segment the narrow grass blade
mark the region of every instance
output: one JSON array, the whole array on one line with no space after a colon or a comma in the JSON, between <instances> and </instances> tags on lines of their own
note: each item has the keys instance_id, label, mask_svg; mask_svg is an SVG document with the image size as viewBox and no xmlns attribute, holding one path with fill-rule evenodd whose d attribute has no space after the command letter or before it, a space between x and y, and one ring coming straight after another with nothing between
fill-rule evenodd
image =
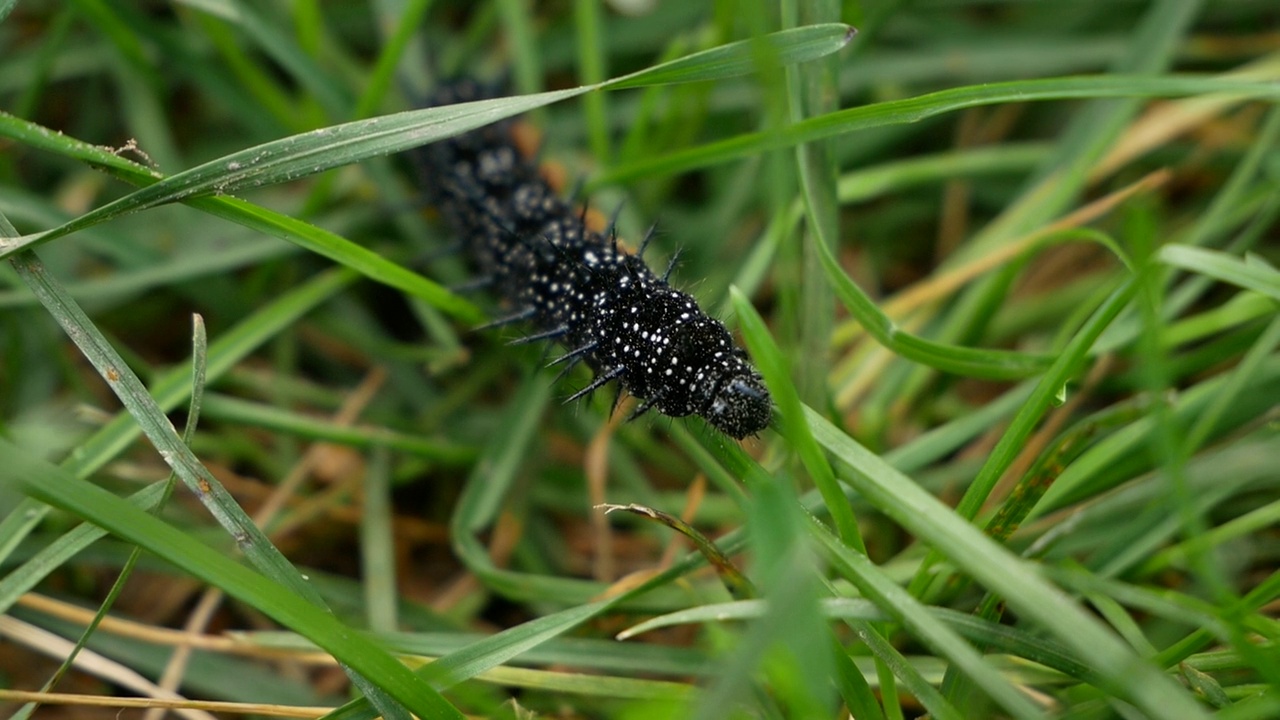
<instances>
[{"instance_id":1,"label":"narrow grass blade","mask_svg":"<svg viewBox=\"0 0 1280 720\"><path fill-rule=\"evenodd\" d=\"M735 566L730 558L702 533L678 517L647 506L632 503L627 505L606 504L596 508L606 513L617 511L625 512L660 523L687 537L715 570L733 596L744 598L753 596L755 591L750 580Z\"/></svg>"},{"instance_id":2,"label":"narrow grass blade","mask_svg":"<svg viewBox=\"0 0 1280 720\"><path fill-rule=\"evenodd\" d=\"M1086 682L1097 682L1090 669L1078 661L1062 646L1015 627L1010 627L945 608L929 607L928 612L967 638L997 651L1006 652L1044 665ZM618 634L618 639L628 639L650 631L682 624L707 624L759 618L765 614L764 600L739 600L725 603L707 604L654 617L637 624ZM824 616L833 619L882 622L892 618L870 600L847 598L831 598L820 601Z\"/></svg>"},{"instance_id":3,"label":"narrow grass blade","mask_svg":"<svg viewBox=\"0 0 1280 720\"><path fill-rule=\"evenodd\" d=\"M210 194L226 194L293 180L374 156L394 153L458 134L583 92L578 89L536 95L483 101L405 112L323 128L245 149L175 174L87 213L61 226L0 245L0 258L20 249L48 241L118 216L173 202L187 200Z\"/></svg>"},{"instance_id":4,"label":"narrow grass blade","mask_svg":"<svg viewBox=\"0 0 1280 720\"><path fill-rule=\"evenodd\" d=\"M296 135L238 151L168 177L55 228L16 239L0 239L0 258L118 216L173 202L184 201L211 194L227 194L293 180L375 156L391 154L453 136L519 114L597 89L636 87L649 84L719 79L754 69L749 41L741 41L654 67L598 85L415 110L332 126ZM775 43L784 62L797 62L833 52L847 42L848 26L833 25L784 31L766 37L763 41ZM10 122L0 123L0 136L12 136L15 118L5 116Z\"/></svg>"},{"instance_id":5,"label":"narrow grass blade","mask_svg":"<svg viewBox=\"0 0 1280 720\"><path fill-rule=\"evenodd\" d=\"M1267 295L1274 300L1280 301L1280 272L1267 264L1260 257L1252 256L1242 259L1223 252L1183 245L1166 245L1159 250L1158 257L1165 264L1201 274Z\"/></svg>"},{"instance_id":6,"label":"narrow grass blade","mask_svg":"<svg viewBox=\"0 0 1280 720\"><path fill-rule=\"evenodd\" d=\"M1016 718L1039 718L1047 715L982 659L981 654L954 631L928 612L926 607L900 586L890 580L864 555L852 551L815 522L812 535L821 543L843 575L851 579L866 596L891 615L917 638L948 659L996 702Z\"/></svg>"},{"instance_id":7,"label":"narrow grass blade","mask_svg":"<svg viewBox=\"0 0 1280 720\"><path fill-rule=\"evenodd\" d=\"M1135 291L1135 284L1127 280L1092 316L1076 335L1037 384L1031 396L992 450L982 468L956 508L956 512L961 518L972 519L991 492L1000 476L1004 473L1055 397L1076 372L1099 336L1129 303ZM917 574L917 578L923 578L923 571Z\"/></svg>"},{"instance_id":8,"label":"narrow grass blade","mask_svg":"<svg viewBox=\"0 0 1280 720\"><path fill-rule=\"evenodd\" d=\"M768 57L776 57L781 65L788 65L821 58L840 50L852 40L856 32L855 28L839 23L825 23L775 32L755 40L740 41L697 53L600 84L603 89L619 89L678 83L715 80L746 74L757 70L761 56L755 45L757 41L768 47Z\"/></svg>"},{"instance_id":9,"label":"narrow grass blade","mask_svg":"<svg viewBox=\"0 0 1280 720\"><path fill-rule=\"evenodd\" d=\"M172 425L141 382L82 310L30 251L10 258L10 263L112 389L167 463L237 544L251 562L274 580L291 588L300 596L319 606L324 606L320 596L284 556L262 533L233 498L181 440ZM383 713L399 720L404 712L381 695L381 691L366 678L352 672L352 681L370 695Z\"/></svg>"},{"instance_id":10,"label":"narrow grass blade","mask_svg":"<svg viewBox=\"0 0 1280 720\"><path fill-rule=\"evenodd\" d=\"M462 718L461 714L399 662L326 612L295 594L290 589L244 567L101 488L71 476L66 471L30 457L6 441L0 439L0 483L19 487L23 492L99 526L117 536L193 573L196 577L245 602L307 638L366 677L377 678L378 685L403 706L423 718Z\"/></svg>"},{"instance_id":11,"label":"narrow grass blade","mask_svg":"<svg viewBox=\"0 0 1280 720\"><path fill-rule=\"evenodd\" d=\"M475 448L448 444L420 435L399 432L383 427L350 426L308 416L293 411L219 394L211 394L205 401L206 412L210 417L221 421L276 430L311 440L323 440L362 449L381 447L412 454L445 466L463 465L474 461L479 453Z\"/></svg>"},{"instance_id":12,"label":"narrow grass blade","mask_svg":"<svg viewBox=\"0 0 1280 720\"><path fill-rule=\"evenodd\" d=\"M1098 98L1150 97L1180 97L1222 93L1243 98L1275 100L1280 97L1280 89L1270 83L1175 75L1161 77L1111 75L1107 76L1069 77L990 83L943 90L914 97L851 108L807 119L781 130L751 133L648 159L614 169L607 178L612 182L623 182L656 175L671 175L759 154L766 151L874 127L917 122L939 115L967 108L1009 103Z\"/></svg>"},{"instance_id":13,"label":"narrow grass blade","mask_svg":"<svg viewBox=\"0 0 1280 720\"><path fill-rule=\"evenodd\" d=\"M466 322L479 323L484 315L471 303L446 290L438 284L336 234L306 222L234 198L220 197L201 197L188 200L189 204L197 209L287 241L353 269L374 280L421 298L437 308ZM46 150L78 159L103 168L131 183L144 186L142 190L61 225L60 229L91 225L84 218L136 197L164 183L174 182L177 175L165 179L153 171L119 157L102 148L62 135L20 119L0 113L0 134ZM29 244L21 238L0 238L0 257ZM25 238L37 243L49 239L38 233ZM140 208L123 208L120 212L130 212ZM113 212L99 219L115 216Z\"/></svg>"},{"instance_id":14,"label":"narrow grass blade","mask_svg":"<svg viewBox=\"0 0 1280 720\"><path fill-rule=\"evenodd\" d=\"M785 361L762 319L748 300L735 288L731 288L731 296L745 341L779 406L778 413L779 429L786 436L819 490L843 542L863 553L866 551L852 510L840 487L830 466L803 420L802 405L788 374Z\"/></svg>"},{"instance_id":15,"label":"narrow grass blade","mask_svg":"<svg viewBox=\"0 0 1280 720\"><path fill-rule=\"evenodd\" d=\"M943 371L970 377L993 379L1019 379L1041 372L1050 365L1051 357L1010 351L977 349L935 342L906 333L887 315L846 275L829 248L824 245L815 243L817 253L829 282L846 308L882 346L909 359Z\"/></svg>"},{"instance_id":16,"label":"narrow grass blade","mask_svg":"<svg viewBox=\"0 0 1280 720\"><path fill-rule=\"evenodd\" d=\"M1108 683L1107 689L1128 698L1152 717L1179 718L1204 718L1204 714L1189 695L1160 670L1139 658L1116 636L1040 576L1035 568L983 534L922 488L858 444L812 409L804 410L816 439L845 470L841 476L872 504L997 595L1024 618L1046 630Z\"/></svg>"},{"instance_id":17,"label":"narrow grass blade","mask_svg":"<svg viewBox=\"0 0 1280 720\"><path fill-rule=\"evenodd\" d=\"M131 549L127 558L106 596L96 611L93 618L80 635L71 651L65 656L59 666L42 687L42 692L50 692L73 666L79 653L84 650L88 642L112 607L127 583L142 553L142 549L136 546ZM182 442L189 447L198 425L207 375L207 338L203 318L196 314L193 318L191 395L187 410L187 416L182 435ZM164 507L176 483L176 474L171 471L164 484L164 491L156 506L157 510ZM24 720L37 708L36 704L29 704L15 717Z\"/></svg>"}]
</instances>

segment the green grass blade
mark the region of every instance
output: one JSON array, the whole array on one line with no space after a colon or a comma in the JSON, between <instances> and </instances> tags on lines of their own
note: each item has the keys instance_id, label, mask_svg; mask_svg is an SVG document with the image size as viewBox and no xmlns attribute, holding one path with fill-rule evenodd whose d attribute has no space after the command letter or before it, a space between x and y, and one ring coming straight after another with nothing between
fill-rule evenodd
<instances>
[{"instance_id":1,"label":"green grass blade","mask_svg":"<svg viewBox=\"0 0 1280 720\"><path fill-rule=\"evenodd\" d=\"M1013 716L1021 718L1038 718L1047 716L1011 683L985 662L980 653L965 641L954 631L928 612L927 608L900 586L890 580L864 555L850 550L815 523L812 534L829 553L833 563L856 584L863 595L874 602L910 631L912 635L946 658Z\"/></svg>"},{"instance_id":2,"label":"green grass blade","mask_svg":"<svg viewBox=\"0 0 1280 720\"><path fill-rule=\"evenodd\" d=\"M1107 689L1125 697L1151 716L1171 718L1205 718L1193 699L1162 672L1136 656L1119 638L1041 577L1033 567L979 531L908 478L862 447L811 409L804 410L816 439L847 471L841 475L872 504L1008 603L1020 616L1044 629L1108 683Z\"/></svg>"},{"instance_id":3,"label":"green grass blade","mask_svg":"<svg viewBox=\"0 0 1280 720\"><path fill-rule=\"evenodd\" d=\"M785 360L762 319L747 299L734 287L730 292L744 338L778 406L775 420L780 431L800 458L820 492L842 541L862 553L866 552L856 520L828 462L817 445L803 420L802 406L798 394L791 383Z\"/></svg>"},{"instance_id":4,"label":"green grass blade","mask_svg":"<svg viewBox=\"0 0 1280 720\"><path fill-rule=\"evenodd\" d=\"M436 282L343 237L306 222L233 198L200 198L190 203L195 208L236 223L280 238L350 268L375 281L403 291L460 320L473 324L481 322L484 316L474 304L449 291Z\"/></svg>"},{"instance_id":5,"label":"green grass blade","mask_svg":"<svg viewBox=\"0 0 1280 720\"><path fill-rule=\"evenodd\" d=\"M173 175L87 213L61 226L14 241L7 241L0 248L0 258L25 247L48 241L118 216L173 202L192 199L211 194L227 194L293 180L378 155L395 153L451 136L581 93L582 88L424 109L352 122L291 136L236 152Z\"/></svg>"},{"instance_id":6,"label":"green grass blade","mask_svg":"<svg viewBox=\"0 0 1280 720\"><path fill-rule=\"evenodd\" d=\"M457 104L404 112L322 128L238 151L176 174L98 208L56 228L15 239L0 239L0 258L121 215L212 194L227 194L297 179L379 155L392 154L449 137L597 89L633 87L648 84L717 79L747 72L753 68L748 42L742 41L677 60L594 86ZM831 42L835 27L847 32L846 26L818 26L818 32L806 27L765 37L776 44L783 61L795 62L833 52L844 44ZM0 124L0 137L12 131L12 123Z\"/></svg>"},{"instance_id":7,"label":"green grass blade","mask_svg":"<svg viewBox=\"0 0 1280 720\"><path fill-rule=\"evenodd\" d=\"M91 620L81 633L74 646L43 686L42 692L51 692L73 666L78 655L86 646L124 589L142 553L142 549L136 546L131 549L124 565ZM207 336L203 320L197 313L193 318L191 395L187 410L187 416L182 435L182 442L189 447L198 426L207 376ZM171 471L163 486L163 493L155 507L162 509L171 495L177 479ZM25 718L36 708L35 703L23 707L20 717Z\"/></svg>"},{"instance_id":8,"label":"green grass blade","mask_svg":"<svg viewBox=\"0 0 1280 720\"><path fill-rule=\"evenodd\" d=\"M320 275L283 294L218 337L210 345L206 370L209 383L219 379L251 353L320 304L329 299L355 279L354 274L344 270L335 270ZM129 414L122 412L81 445L65 464L66 468L78 477L84 478L100 469L138 437L142 430ZM159 409L167 412L189 397L190 383L187 368L175 368L158 376L152 385L151 395Z\"/></svg>"},{"instance_id":9,"label":"green grass blade","mask_svg":"<svg viewBox=\"0 0 1280 720\"><path fill-rule=\"evenodd\" d=\"M528 650L564 633L595 616L611 605L607 602L597 602L578 606L533 620L471 644L460 650L452 653L417 671L417 675L433 687L442 689L496 667ZM323 720L374 720L376 713L365 699L356 699L324 716Z\"/></svg>"},{"instance_id":10,"label":"green grass blade","mask_svg":"<svg viewBox=\"0 0 1280 720\"><path fill-rule=\"evenodd\" d=\"M1091 670L1077 660L1064 648L1024 630L981 619L969 614L930 606L927 611L967 638L997 651L1006 652L1047 666L1083 681L1097 682ZM654 617L632 626L618 635L618 639L628 639L653 630L684 624L706 624L758 618L764 615L765 606L762 600L737 600L732 602L707 604ZM821 602L824 618L881 622L892 618L871 600L849 598L828 598Z\"/></svg>"},{"instance_id":11,"label":"green grass blade","mask_svg":"<svg viewBox=\"0 0 1280 720\"><path fill-rule=\"evenodd\" d=\"M624 182L646 177L681 173L759 154L765 151L882 126L912 123L962 109L1000 104L1098 98L1175 97L1220 94L1246 99L1274 99L1280 96L1280 89L1269 83L1177 75L1156 77L1112 75L1108 76L1069 77L1001 82L947 89L914 97L841 110L805 120L778 131L750 133L614 168L608 175L597 180L597 184Z\"/></svg>"},{"instance_id":12,"label":"green grass blade","mask_svg":"<svg viewBox=\"0 0 1280 720\"><path fill-rule=\"evenodd\" d=\"M1280 302L1280 272L1266 263L1260 257L1252 256L1242 259L1223 252L1183 245L1167 245L1158 250L1158 259L1165 264L1218 279L1246 289L1258 292Z\"/></svg>"},{"instance_id":13,"label":"green grass blade","mask_svg":"<svg viewBox=\"0 0 1280 720\"><path fill-rule=\"evenodd\" d=\"M0 613L6 613L23 594L33 589L44 579L81 551L106 535L106 531L95 525L86 522L76 526L43 547L29 559L0 578ZM159 481L129 496L125 501L144 512L148 512L157 506L167 493L167 482ZM45 515L37 509L49 507L29 498L15 508L21 511L28 510L27 514L40 519Z\"/></svg>"},{"instance_id":14,"label":"green grass blade","mask_svg":"<svg viewBox=\"0 0 1280 720\"><path fill-rule=\"evenodd\" d=\"M351 273L334 271L319 276L282 295L217 339L210 347L206 372L211 381L225 375L234 365L285 327L350 283L355 278ZM85 478L100 469L130 445L141 433L140 427L128 412L121 412L87 440L63 463L63 467L77 477ZM49 507L28 497L21 501L0 523L0 557L7 555L47 514ZM190 389L189 374L185 368L177 368L159 376L151 391L158 406L167 412L188 396ZM87 535L68 545L66 557L73 555L98 538Z\"/></svg>"},{"instance_id":15,"label":"green grass blade","mask_svg":"<svg viewBox=\"0 0 1280 720\"><path fill-rule=\"evenodd\" d=\"M352 268L372 279L421 298L441 310L468 322L479 323L484 317L473 304L446 290L438 284L336 234L301 220L233 198L219 197L201 197L187 201L195 208L261 232L275 236ZM20 119L0 113L0 136L7 136L34 146L103 167L131 183L143 185L144 189L121 199L120 203L173 180L176 176L161 180L162 176L144 167L122 159L103 149L57 133ZM0 256L31 243L11 238L0 238ZM108 210L114 203L58 226L60 230L84 226L86 217ZM36 234L26 237L40 243L48 239ZM15 243L6 250L5 243Z\"/></svg>"},{"instance_id":16,"label":"green grass blade","mask_svg":"<svg viewBox=\"0 0 1280 720\"><path fill-rule=\"evenodd\" d=\"M66 471L30 457L8 442L0 439L0 482L95 524L117 536L193 573L197 578L254 607L307 638L366 677L377 678L378 685L403 706L423 718L462 718L460 713L398 661L323 610L291 592L289 588L244 567L97 486L75 478Z\"/></svg>"},{"instance_id":17,"label":"green grass blade","mask_svg":"<svg viewBox=\"0 0 1280 720\"><path fill-rule=\"evenodd\" d=\"M1048 357L1012 351L983 350L935 342L906 333L887 315L846 275L829 248L822 244L816 251L828 281L845 307L882 346L909 359L937 369L965 376L992 379L1020 379L1043 371L1052 361Z\"/></svg>"},{"instance_id":18,"label":"green grass blade","mask_svg":"<svg viewBox=\"0 0 1280 720\"><path fill-rule=\"evenodd\" d=\"M345 425L300 414L289 410L219 394L212 394L205 400L205 409L209 417L225 422L276 430L311 440L322 440L361 449L381 447L412 454L431 461L450 466L464 464L474 461L479 453L474 447L462 447L415 434L396 432L386 428Z\"/></svg>"},{"instance_id":19,"label":"green grass blade","mask_svg":"<svg viewBox=\"0 0 1280 720\"><path fill-rule=\"evenodd\" d=\"M1125 282L1101 307L1097 309L1038 382L1031 396L1019 411L988 456L982 467L956 507L957 516L969 520L973 519L994 488L996 483L1012 462L1066 383L1073 377L1100 335L1130 302L1136 291L1134 281ZM929 571L943 549L935 547L916 574L912 587L915 592L924 594L927 586L940 584L940 579Z\"/></svg>"},{"instance_id":20,"label":"green grass blade","mask_svg":"<svg viewBox=\"0 0 1280 720\"><path fill-rule=\"evenodd\" d=\"M413 0L404 4L402 11L395 22L394 30L383 46L367 83L356 104L353 116L357 118L370 117L384 101L393 81L396 69L409 45L414 33L418 31L434 0Z\"/></svg>"},{"instance_id":21,"label":"green grass blade","mask_svg":"<svg viewBox=\"0 0 1280 720\"><path fill-rule=\"evenodd\" d=\"M758 69L760 56L754 40L744 40L690 55L605 82L600 87L608 89L620 89L679 83L716 80L747 74ZM856 32L852 27L839 23L827 23L779 31L759 38L759 42L764 43L769 55L777 58L781 65L789 65L825 57L846 46Z\"/></svg>"},{"instance_id":22,"label":"green grass blade","mask_svg":"<svg viewBox=\"0 0 1280 720\"><path fill-rule=\"evenodd\" d=\"M163 458L237 544L251 562L274 580L292 589L303 598L322 606L320 596L275 546L262 533L233 498L181 440L163 412L141 382L82 310L32 253L26 252L10 258L10 263L116 394ZM352 681L369 695L383 713L399 720L405 713L381 695L380 690L367 679L352 672Z\"/></svg>"}]
</instances>

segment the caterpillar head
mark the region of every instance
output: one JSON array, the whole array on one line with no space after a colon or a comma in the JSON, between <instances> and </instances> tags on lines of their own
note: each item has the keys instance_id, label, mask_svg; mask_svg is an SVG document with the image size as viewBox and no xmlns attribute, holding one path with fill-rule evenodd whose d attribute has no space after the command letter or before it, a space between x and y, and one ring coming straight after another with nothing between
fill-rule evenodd
<instances>
[{"instance_id":1,"label":"caterpillar head","mask_svg":"<svg viewBox=\"0 0 1280 720\"><path fill-rule=\"evenodd\" d=\"M772 417L772 400L759 375L744 363L743 372L726 378L720 383L709 406L703 415L708 422L721 431L737 439L756 434L767 427Z\"/></svg>"},{"instance_id":2,"label":"caterpillar head","mask_svg":"<svg viewBox=\"0 0 1280 720\"><path fill-rule=\"evenodd\" d=\"M682 405L677 408L662 408L670 415L697 413L719 430L737 439L756 434L767 427L772 417L772 401L760 375L751 365L744 351L734 345L732 337L721 322L705 316L686 319L681 317L673 338L675 350L672 360L673 366L685 369L684 376L693 379L687 386L678 378L679 388L669 382L661 392L666 405ZM674 294L684 303L677 311L686 312L695 307L688 295ZM679 398L681 403L670 402Z\"/></svg>"}]
</instances>

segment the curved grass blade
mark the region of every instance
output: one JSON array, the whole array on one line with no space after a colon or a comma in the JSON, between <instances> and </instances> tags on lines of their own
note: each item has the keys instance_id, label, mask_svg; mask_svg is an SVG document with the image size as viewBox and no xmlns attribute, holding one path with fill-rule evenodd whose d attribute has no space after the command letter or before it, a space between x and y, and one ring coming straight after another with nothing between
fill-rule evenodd
<instances>
[{"instance_id":1,"label":"curved grass blade","mask_svg":"<svg viewBox=\"0 0 1280 720\"><path fill-rule=\"evenodd\" d=\"M849 311L882 346L909 359L943 371L965 376L989 379L1020 379L1043 371L1053 360L1049 357L1011 351L977 349L935 342L906 333L865 294L845 273L829 248L821 243L814 243L816 252L828 279L841 301Z\"/></svg>"},{"instance_id":2,"label":"curved grass blade","mask_svg":"<svg viewBox=\"0 0 1280 720\"><path fill-rule=\"evenodd\" d=\"M1096 682L1097 678L1088 666L1080 662L1060 645L1017 628L1004 625L945 608L929 607L927 611L967 638L993 650L1009 653L1044 665L1086 682ZM626 640L652 630L683 624L715 623L759 618L765 614L765 600L738 600L730 602L703 605L655 617L634 625L616 636L620 640ZM870 600L848 598L825 598L820 603L825 618L881 622L892 619Z\"/></svg>"},{"instance_id":3,"label":"curved grass blade","mask_svg":"<svg viewBox=\"0 0 1280 720\"><path fill-rule=\"evenodd\" d=\"M603 612L656 589L667 586L676 578L701 565L704 559L700 554L693 553L634 588L604 600L588 602L508 629L468 645L416 671L419 676L428 679L437 689L443 689L505 663L532 648L561 635ZM360 698L350 702L326 716L323 720L371 720L377 716L366 699Z\"/></svg>"},{"instance_id":4,"label":"curved grass blade","mask_svg":"<svg viewBox=\"0 0 1280 720\"><path fill-rule=\"evenodd\" d=\"M755 69L752 41L739 41L599 84L549 92L486 100L410 111L326 127L241 150L168 177L55 228L14 239L0 239L0 258L118 216L173 202L185 201L211 194L227 194L293 180L376 156L391 154L463 133L556 102L599 89L634 87L655 83L721 79ZM850 28L842 25L823 25L773 33L760 40L773 44L784 62L798 62L834 52L842 46ZM10 134L16 119L6 115L7 122L0 124L0 136Z\"/></svg>"},{"instance_id":5,"label":"curved grass blade","mask_svg":"<svg viewBox=\"0 0 1280 720\"><path fill-rule=\"evenodd\" d=\"M235 198L219 197L202 197L187 201L194 208L276 237L345 265L374 280L421 298L437 308L466 322L480 323L484 316L472 303L450 292L438 284L334 233L306 222ZM173 179L117 156L109 151L0 112L0 134L55 153L74 158L105 169L114 175L145 188L117 202L129 199ZM43 242L42 233L22 237L0 238L0 257L31 242ZM83 221L88 216L81 216L58 227L55 231ZM109 205L87 214L91 215L106 209Z\"/></svg>"},{"instance_id":6,"label":"curved grass blade","mask_svg":"<svg viewBox=\"0 0 1280 720\"><path fill-rule=\"evenodd\" d=\"M716 571L728 590L734 597L745 598L755 595L755 589L750 580L737 568L729 557L705 535L681 519L668 513L638 503L631 503L626 505L612 504L604 504L596 507L607 514L616 511L625 512L663 524L688 538Z\"/></svg>"},{"instance_id":7,"label":"curved grass blade","mask_svg":"<svg viewBox=\"0 0 1280 720\"><path fill-rule=\"evenodd\" d=\"M226 194L297 179L374 156L394 153L458 134L582 92L577 89L535 95L484 101L410 111L318 129L245 149L178 173L94 210L58 227L0 245L0 258L19 249L48 241L118 216L173 202L188 200L211 194Z\"/></svg>"},{"instance_id":8,"label":"curved grass blade","mask_svg":"<svg viewBox=\"0 0 1280 720\"><path fill-rule=\"evenodd\" d=\"M103 489L75 477L61 468L30 457L9 442L0 439L0 483L18 487L29 495L93 523L175 565L248 604L304 636L365 677L378 679L378 686L398 702L421 718L460 719L462 715L401 663L320 608L304 600L288 588L237 563Z\"/></svg>"},{"instance_id":9,"label":"curved grass blade","mask_svg":"<svg viewBox=\"0 0 1280 720\"><path fill-rule=\"evenodd\" d=\"M318 607L324 607L321 596L258 528L229 493L181 440L163 412L141 382L79 306L32 252L25 252L10 258L10 264L112 389L166 462L188 487L255 566ZM407 719L404 710L392 703L372 681L346 667L352 680L390 720Z\"/></svg>"},{"instance_id":10,"label":"curved grass blade","mask_svg":"<svg viewBox=\"0 0 1280 720\"><path fill-rule=\"evenodd\" d=\"M1138 657L1122 640L1044 579L1035 568L996 543L910 479L853 440L812 409L804 409L814 436L844 470L842 477L878 509L938 551L987 589L1003 598L1020 616L1041 626L1095 672L1109 690L1127 698L1152 717L1181 718L1202 718L1206 717L1187 692L1157 668Z\"/></svg>"},{"instance_id":11,"label":"curved grass blade","mask_svg":"<svg viewBox=\"0 0 1280 720\"><path fill-rule=\"evenodd\" d=\"M1136 292L1136 283L1129 278L1094 313L1039 380L1034 391L990 453L971 485L967 489L954 511L958 517L968 520L973 519L994 488L997 481L1013 461L1056 396L1083 363L1097 339L1126 306ZM943 550L935 546L916 575L911 587L920 594L929 582L938 582L938 576L929 577L929 570Z\"/></svg>"},{"instance_id":12,"label":"curved grass blade","mask_svg":"<svg viewBox=\"0 0 1280 720\"><path fill-rule=\"evenodd\" d=\"M842 541L862 553L866 552L852 509L837 481L829 463L802 420L800 398L790 380L783 355L770 335L765 323L745 296L735 288L730 288L730 294L744 339L779 406L779 412L774 416L780 430L786 436L819 490Z\"/></svg>"},{"instance_id":13,"label":"curved grass blade","mask_svg":"<svg viewBox=\"0 0 1280 720\"><path fill-rule=\"evenodd\" d=\"M485 316L473 303L453 293L437 283L413 271L339 235L301 220L234 198L201 198L191 203L192 207L277 237L350 268L373 280L423 300L439 310L467 323L480 324Z\"/></svg>"},{"instance_id":14,"label":"curved grass blade","mask_svg":"<svg viewBox=\"0 0 1280 720\"><path fill-rule=\"evenodd\" d=\"M1223 94L1244 98L1275 100L1280 97L1280 88L1272 83L1174 75L1161 77L1110 75L1106 76L1064 77L982 84L949 89L918 96L846 109L810 118L785 128L747 134L622 166L596 180L596 184L624 182L644 177L680 173L803 143L879 126L918 122L931 117L967 108L1007 103L1100 98L1171 97Z\"/></svg>"},{"instance_id":15,"label":"curved grass blade","mask_svg":"<svg viewBox=\"0 0 1280 720\"><path fill-rule=\"evenodd\" d=\"M90 639L120 595L138 562L142 552L141 547L133 546L114 582L89 623L81 633L74 646L40 690L45 693L52 691L74 664L79 653L84 650ZM198 313L193 318L192 347L192 381L186 421L182 432L182 443L190 446L199 422L207 376L207 336L203 319ZM163 484L163 491L154 508L163 508L171 494L178 478L172 470ZM38 707L38 703L30 703L14 716L15 720L26 720Z\"/></svg>"},{"instance_id":16,"label":"curved grass blade","mask_svg":"<svg viewBox=\"0 0 1280 720\"><path fill-rule=\"evenodd\" d=\"M318 276L283 295L245 319L215 341L208 351L205 371L208 379L213 380L226 374L233 365L280 330L354 280L352 273L334 270ZM69 558L101 537L103 532L94 526L84 525L74 529L43 548L27 562L0 580L0 613L5 612L18 596L30 589ZM127 412L122 412L77 448L62 467L79 478L89 477L129 445L141 432L140 427ZM0 524L0 557L4 555L46 516L49 506L27 497ZM189 396L191 388L190 374L185 368L177 367L159 376L152 386L152 393L158 406L167 411ZM128 501L147 511L158 502L163 492L163 483L157 483L134 494Z\"/></svg>"},{"instance_id":17,"label":"curved grass blade","mask_svg":"<svg viewBox=\"0 0 1280 720\"><path fill-rule=\"evenodd\" d=\"M1241 259L1227 253L1185 245L1166 245L1158 251L1159 260L1169 265L1208 276L1250 290L1258 292L1280 301L1280 273L1259 257L1253 256Z\"/></svg>"},{"instance_id":18,"label":"curved grass blade","mask_svg":"<svg viewBox=\"0 0 1280 720\"><path fill-rule=\"evenodd\" d=\"M750 73L758 69L761 56L755 40L744 40L700 52L602 83L601 89L621 89L722 79ZM824 57L841 49L853 39L857 29L841 23L824 23L775 32L761 37L757 41L768 48L768 58L777 60L780 65L791 65Z\"/></svg>"},{"instance_id":19,"label":"curved grass blade","mask_svg":"<svg viewBox=\"0 0 1280 720\"><path fill-rule=\"evenodd\" d=\"M800 456L819 489L840 533L838 540L815 520L811 524L811 532L825 548L843 576L855 583L864 594L875 599L882 608L896 608L894 619L904 623L919 638L958 665L999 704L1015 716L1022 718L1041 717L1040 711L1008 682L983 663L979 653L950 630L924 613L924 606L900 587L888 580L867 558L856 524L848 532L840 521L853 522L850 506L804 416L804 408L789 380L779 351L762 320L746 298L735 288L731 288L731 295L745 341L779 403L778 424Z\"/></svg>"}]
</instances>

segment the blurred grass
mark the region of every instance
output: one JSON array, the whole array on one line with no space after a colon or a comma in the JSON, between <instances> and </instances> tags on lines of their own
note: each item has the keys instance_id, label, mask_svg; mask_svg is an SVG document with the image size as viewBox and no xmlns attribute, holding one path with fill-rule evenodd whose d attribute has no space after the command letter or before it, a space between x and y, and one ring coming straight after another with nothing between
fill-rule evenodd
<instances>
[{"instance_id":1,"label":"blurred grass","mask_svg":"<svg viewBox=\"0 0 1280 720\"><path fill-rule=\"evenodd\" d=\"M337 708L334 717L420 716L761 717L1016 717L1272 717L1280 714L1276 624L1278 487L1280 123L1280 15L1265 0L1039 3L661 3L633 17L588 0L548 7L520 2L75 3L0 3L0 245L0 435L0 634L27 624L79 638L138 544L145 550L59 691L111 695L110 665L159 679L189 698ZM548 160L587 190L631 242L659 222L652 264L683 250L675 278L739 328L779 402L775 428L739 448L695 419L609 423L607 397L561 407L585 372L553 385L535 350L467 329L500 307L446 290L467 278L441 227L420 214L410 171L382 155L532 107ZM591 507L601 502L652 507L712 537L749 580L755 599L738 599L666 525ZM457 72L507 79L515 97L456 111L416 111L414 94ZM197 489L226 487L216 512L271 518L261 531L224 529L182 490L155 517L168 457ZM0 707L26 714L7 691L41 689L57 668L15 641L0 662ZM190 394L191 314L205 318L209 339L200 422L185 444L173 429ZM369 678L377 709L351 696L320 646ZM227 589L232 600L201 599L195 578ZM849 48L811 63L845 41L838 21L860 28ZM189 656L166 628L184 628L198 639ZM407 673L392 656L439 658ZM795 26L794 43L751 38ZM239 547L277 583L238 564Z\"/></svg>"}]
</instances>

